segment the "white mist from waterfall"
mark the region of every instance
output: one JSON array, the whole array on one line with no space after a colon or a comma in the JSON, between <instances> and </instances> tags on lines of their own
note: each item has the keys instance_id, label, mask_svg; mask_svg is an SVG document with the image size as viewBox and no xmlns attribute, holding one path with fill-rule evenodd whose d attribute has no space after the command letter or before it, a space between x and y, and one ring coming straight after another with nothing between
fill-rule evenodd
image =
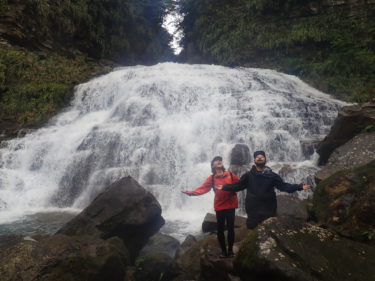
<instances>
[{"instance_id":1,"label":"white mist from waterfall","mask_svg":"<svg viewBox=\"0 0 375 281\"><path fill-rule=\"evenodd\" d=\"M180 228L177 232L184 235L189 232L196 233L206 212L213 211L213 192L199 197L186 197L179 191L199 187L210 174L209 162L215 155L223 155L227 167L231 150L236 143L246 143L252 151L261 149L267 152L270 166L278 171L285 163L293 167L285 180L300 182L316 170L314 155L306 156L301 145L321 139L327 134L340 106L345 104L310 87L295 77L270 70L242 68L231 68L209 65L191 65L171 63L163 63L151 67L139 66L121 68L76 87L75 96L70 107L53 119L49 125L33 132L22 138L8 141L0 151L0 224L17 220L28 214L53 210L76 211L85 207L106 185L126 175L131 175L154 194L162 205L163 215L173 228Z\"/></svg>"}]
</instances>

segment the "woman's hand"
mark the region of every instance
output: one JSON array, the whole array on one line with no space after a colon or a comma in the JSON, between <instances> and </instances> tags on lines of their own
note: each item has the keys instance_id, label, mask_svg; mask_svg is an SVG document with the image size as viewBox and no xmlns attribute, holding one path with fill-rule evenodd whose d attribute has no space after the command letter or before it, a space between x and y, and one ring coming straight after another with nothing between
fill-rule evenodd
<instances>
[{"instance_id":1,"label":"woman's hand","mask_svg":"<svg viewBox=\"0 0 375 281\"><path fill-rule=\"evenodd\" d=\"M307 190L312 188L311 185L303 184L302 185L303 190Z\"/></svg>"},{"instance_id":2,"label":"woman's hand","mask_svg":"<svg viewBox=\"0 0 375 281\"><path fill-rule=\"evenodd\" d=\"M193 195L188 191L181 191L182 193L187 195L189 196Z\"/></svg>"},{"instance_id":3,"label":"woman's hand","mask_svg":"<svg viewBox=\"0 0 375 281\"><path fill-rule=\"evenodd\" d=\"M217 189L222 190L223 186L224 185L218 185L214 187Z\"/></svg>"}]
</instances>

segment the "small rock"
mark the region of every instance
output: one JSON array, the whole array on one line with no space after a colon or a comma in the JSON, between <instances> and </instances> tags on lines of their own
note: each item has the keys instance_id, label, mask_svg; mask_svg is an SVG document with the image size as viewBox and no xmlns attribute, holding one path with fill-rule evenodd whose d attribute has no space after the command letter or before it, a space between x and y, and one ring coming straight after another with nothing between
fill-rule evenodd
<instances>
[{"instance_id":1,"label":"small rock","mask_svg":"<svg viewBox=\"0 0 375 281\"><path fill-rule=\"evenodd\" d=\"M164 234L158 233L151 237L147 243L142 249L139 254L139 256L141 256L149 254L165 254L172 258L175 258L177 250L179 249L180 245L179 241L176 239L170 236Z\"/></svg>"},{"instance_id":2,"label":"small rock","mask_svg":"<svg viewBox=\"0 0 375 281\"><path fill-rule=\"evenodd\" d=\"M22 239L26 241L38 242L38 241L29 236L26 236Z\"/></svg>"}]
</instances>

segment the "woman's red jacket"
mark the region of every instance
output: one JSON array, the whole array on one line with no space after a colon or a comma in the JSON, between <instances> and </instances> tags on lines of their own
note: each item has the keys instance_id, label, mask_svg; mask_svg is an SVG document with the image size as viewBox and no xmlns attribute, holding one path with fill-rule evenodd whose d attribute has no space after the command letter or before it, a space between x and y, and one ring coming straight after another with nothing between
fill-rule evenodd
<instances>
[{"instance_id":1,"label":"woman's red jacket","mask_svg":"<svg viewBox=\"0 0 375 281\"><path fill-rule=\"evenodd\" d=\"M229 184L240 181L236 175L232 173L232 178L230 172L225 171L223 175L217 175L217 174L209 176L201 186L192 191L186 191L184 192L190 195L196 196L204 194L208 192L212 189L212 176L214 176L214 185L218 186L219 185ZM214 200L214 207L215 211L227 209L238 208L238 201L237 197L236 192L231 191L227 191L221 190L214 188L215 195Z\"/></svg>"}]
</instances>

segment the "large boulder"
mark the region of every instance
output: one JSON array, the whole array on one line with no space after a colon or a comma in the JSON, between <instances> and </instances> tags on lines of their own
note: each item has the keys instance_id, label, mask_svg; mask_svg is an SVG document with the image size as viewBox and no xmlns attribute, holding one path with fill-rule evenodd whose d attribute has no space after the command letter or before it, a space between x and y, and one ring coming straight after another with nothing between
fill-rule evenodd
<instances>
[{"instance_id":1,"label":"large boulder","mask_svg":"<svg viewBox=\"0 0 375 281\"><path fill-rule=\"evenodd\" d=\"M217 224L216 215L211 213L207 213L202 223L202 231L206 233L208 233L206 232L212 233L217 231ZM246 218L241 216L235 216L235 228L246 228Z\"/></svg>"},{"instance_id":2,"label":"large boulder","mask_svg":"<svg viewBox=\"0 0 375 281\"><path fill-rule=\"evenodd\" d=\"M34 280L43 281L99 281L103 280L114 281L123 281L125 276L125 271L128 260L128 255L121 239L115 237L106 241L92 236L76 236L56 235L37 241L32 239L22 240L0 249L0 281L30 281Z\"/></svg>"},{"instance_id":3,"label":"large boulder","mask_svg":"<svg viewBox=\"0 0 375 281\"><path fill-rule=\"evenodd\" d=\"M254 231L248 237L243 243L234 262L234 269L243 281L337 281L375 280L375 247L340 237L330 231L302 221L284 217L275 217L265 221Z\"/></svg>"},{"instance_id":4,"label":"large boulder","mask_svg":"<svg viewBox=\"0 0 375 281\"><path fill-rule=\"evenodd\" d=\"M335 149L329 157L328 161L324 167L315 174L315 178L317 182L318 182L327 178L336 172L344 169L348 169L358 167L366 164L370 162L375 159L375 132L371 132L369 133L363 133L356 136L352 139L346 143L339 147Z\"/></svg>"},{"instance_id":5,"label":"large boulder","mask_svg":"<svg viewBox=\"0 0 375 281\"><path fill-rule=\"evenodd\" d=\"M319 164L323 165L327 162L329 157L334 150L338 147L342 145L364 130L366 127L375 125L375 102L368 102L368 103L353 105L344 107L339 111L338 116L335 121L329 133L325 139L318 145L317 151L320 155Z\"/></svg>"},{"instance_id":6,"label":"large boulder","mask_svg":"<svg viewBox=\"0 0 375 281\"><path fill-rule=\"evenodd\" d=\"M375 160L368 164L354 169L339 171L330 177L319 183L314 193L313 204L313 210L320 223L333 228L341 234L362 241L374 243L373 237L375 233Z\"/></svg>"},{"instance_id":7,"label":"large boulder","mask_svg":"<svg viewBox=\"0 0 375 281\"><path fill-rule=\"evenodd\" d=\"M132 262L141 249L146 243L150 237L156 233L165 222L161 215L161 209L160 205L153 195L142 187L132 177L124 177L106 188L103 192L96 197L90 205L58 231L57 234L74 235L93 235L105 239L115 236L122 238L126 247L129 251Z\"/></svg>"}]
</instances>

